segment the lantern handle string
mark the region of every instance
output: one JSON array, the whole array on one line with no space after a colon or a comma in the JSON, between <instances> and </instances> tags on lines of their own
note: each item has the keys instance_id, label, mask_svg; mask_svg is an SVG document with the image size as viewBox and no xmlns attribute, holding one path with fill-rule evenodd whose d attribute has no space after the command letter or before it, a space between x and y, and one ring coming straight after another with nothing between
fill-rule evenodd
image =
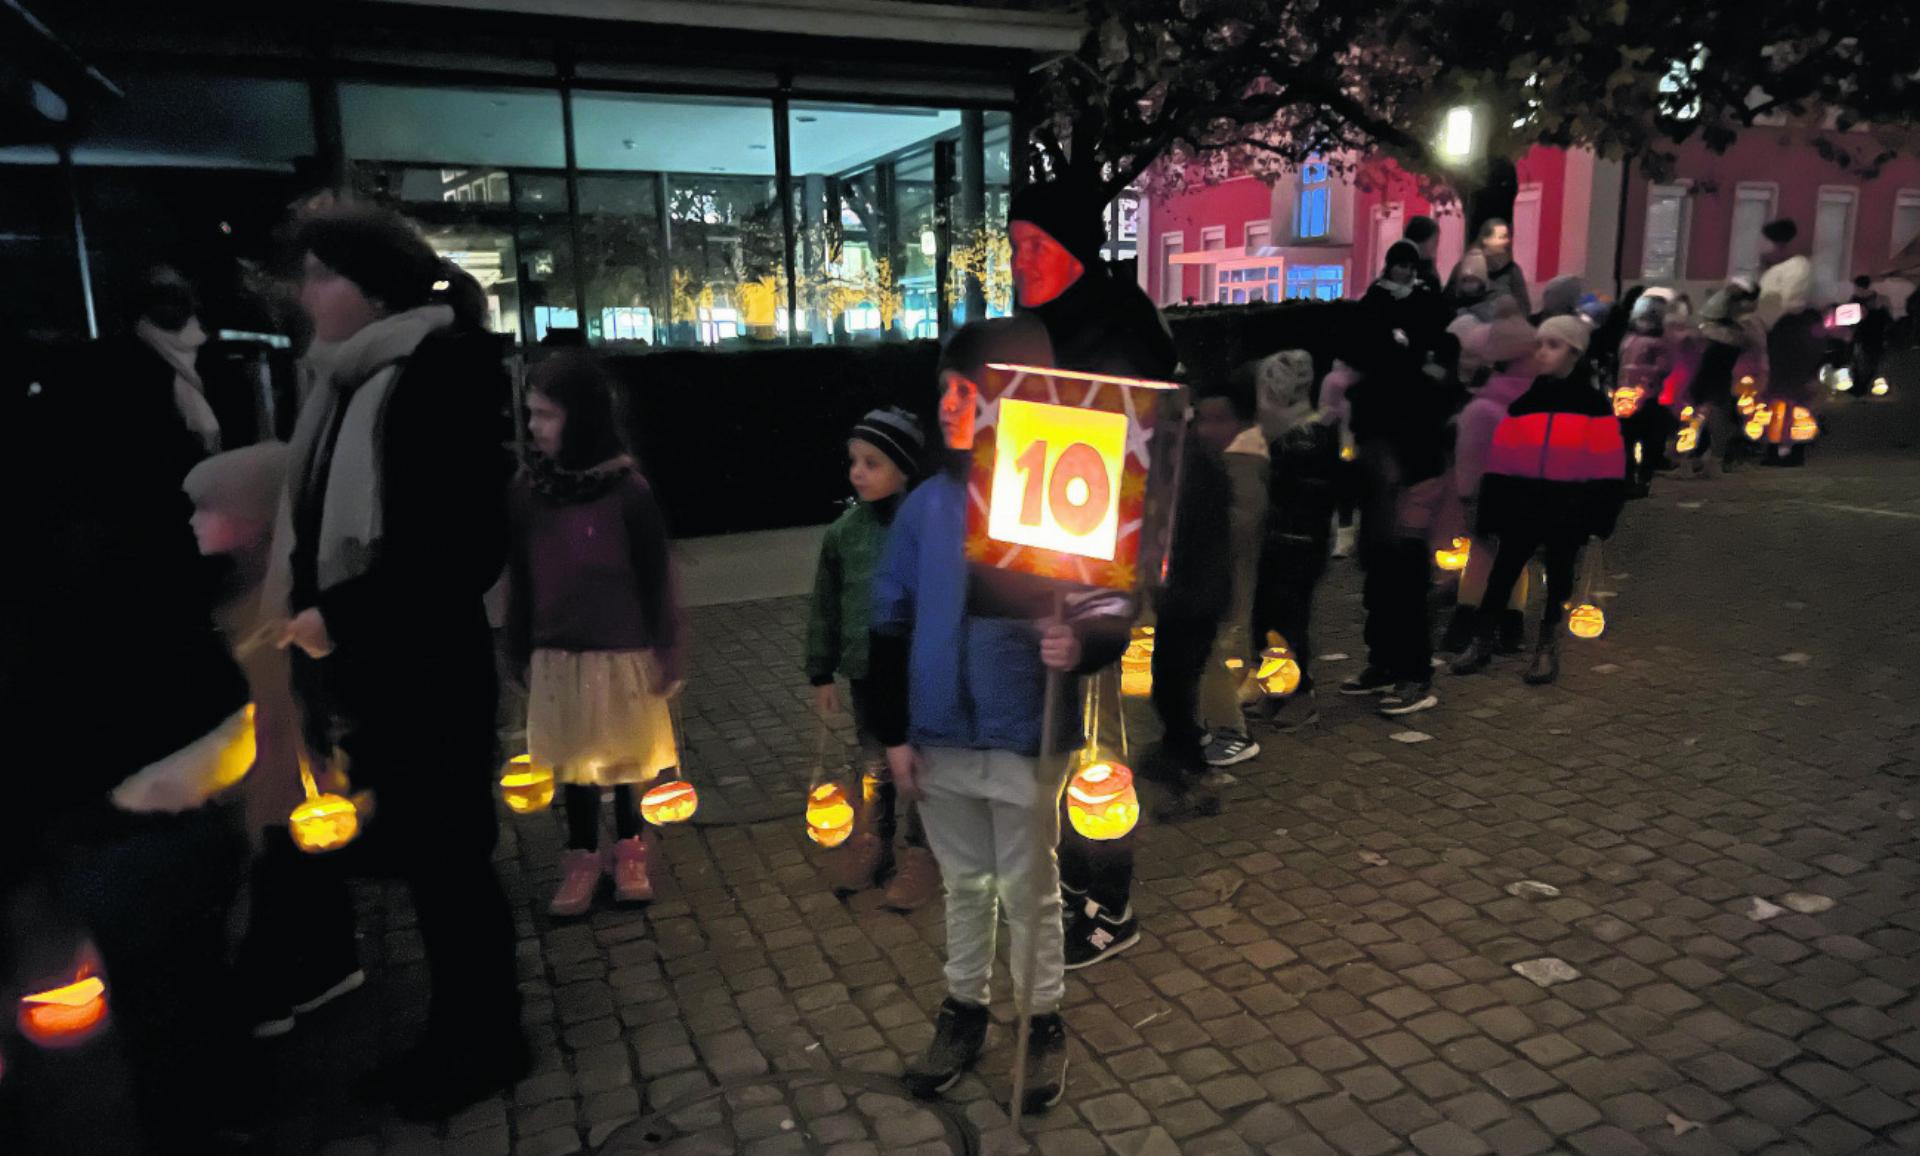
<instances>
[{"instance_id":1,"label":"lantern handle string","mask_svg":"<svg viewBox=\"0 0 1920 1156\"><path fill-rule=\"evenodd\" d=\"M1596 572L1601 568L1603 540L1595 537L1586 550L1582 566L1581 603L1592 603Z\"/></svg>"},{"instance_id":2,"label":"lantern handle string","mask_svg":"<svg viewBox=\"0 0 1920 1156\"><path fill-rule=\"evenodd\" d=\"M1060 672L1047 667L1043 694L1039 753L1035 763L1036 781L1031 833L1037 847L1033 862L1044 862L1053 851L1048 839L1058 840L1059 792L1045 792L1043 786L1065 782L1052 773L1058 739L1057 717L1064 679ZM1039 917L1046 880L1044 872L1035 872L1033 914L1026 931L1023 967L1013 969L1016 1024L1016 1044L1012 1077L1011 1126L1016 1134L1021 1130L1027 1077L1027 1058L1031 1032L1031 994L1037 966ZM1065 590L1054 589L1052 622L1065 622ZM1046 794L1048 807L1042 807L1042 794Z\"/></svg>"}]
</instances>

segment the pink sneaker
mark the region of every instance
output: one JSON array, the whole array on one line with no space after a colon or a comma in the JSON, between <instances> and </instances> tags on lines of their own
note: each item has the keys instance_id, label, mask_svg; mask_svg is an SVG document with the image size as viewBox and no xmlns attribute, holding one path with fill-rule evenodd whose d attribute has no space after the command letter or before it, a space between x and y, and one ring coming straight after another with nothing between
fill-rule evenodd
<instances>
[{"instance_id":1,"label":"pink sneaker","mask_svg":"<svg viewBox=\"0 0 1920 1156\"><path fill-rule=\"evenodd\" d=\"M549 905L549 914L558 917L574 917L585 913L591 904L603 871L601 857L597 851L570 849L562 854L563 877Z\"/></svg>"},{"instance_id":2,"label":"pink sneaker","mask_svg":"<svg viewBox=\"0 0 1920 1156\"><path fill-rule=\"evenodd\" d=\"M643 836L635 836L621 841L615 845L613 873L616 901L623 903L635 903L650 902L654 897L654 890L649 877L647 864L649 849Z\"/></svg>"}]
</instances>

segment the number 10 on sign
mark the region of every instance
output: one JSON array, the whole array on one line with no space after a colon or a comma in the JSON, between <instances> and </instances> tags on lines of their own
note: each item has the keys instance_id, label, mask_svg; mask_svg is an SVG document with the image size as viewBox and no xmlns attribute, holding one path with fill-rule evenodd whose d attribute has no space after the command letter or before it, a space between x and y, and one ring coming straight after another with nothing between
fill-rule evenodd
<instances>
[{"instance_id":1,"label":"number 10 on sign","mask_svg":"<svg viewBox=\"0 0 1920 1156\"><path fill-rule=\"evenodd\" d=\"M1001 401L988 518L988 535L996 540L1108 561L1113 559L1118 539L1118 497L1127 443L1128 423L1125 414L1007 398Z\"/></svg>"}]
</instances>

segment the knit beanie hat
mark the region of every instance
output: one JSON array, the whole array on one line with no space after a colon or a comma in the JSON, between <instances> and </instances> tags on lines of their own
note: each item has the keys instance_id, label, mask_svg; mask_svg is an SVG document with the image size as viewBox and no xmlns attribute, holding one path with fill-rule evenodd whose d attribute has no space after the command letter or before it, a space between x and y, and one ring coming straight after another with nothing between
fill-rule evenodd
<instances>
[{"instance_id":1,"label":"knit beanie hat","mask_svg":"<svg viewBox=\"0 0 1920 1156\"><path fill-rule=\"evenodd\" d=\"M181 486L197 510L228 515L259 523L270 523L275 516L288 469L289 448L283 442L263 442L218 454L203 460L189 471Z\"/></svg>"},{"instance_id":2,"label":"knit beanie hat","mask_svg":"<svg viewBox=\"0 0 1920 1156\"><path fill-rule=\"evenodd\" d=\"M1028 184L1013 196L1009 211L1010 221L1025 221L1042 229L1084 265L1091 269L1100 262L1105 241L1104 207L1096 190L1086 183L1069 179L1057 179L1049 182Z\"/></svg>"},{"instance_id":3,"label":"knit beanie hat","mask_svg":"<svg viewBox=\"0 0 1920 1156\"><path fill-rule=\"evenodd\" d=\"M1484 255L1478 252L1469 252L1462 259L1456 273L1457 278L1466 278L1471 277L1483 281L1487 280L1489 275L1487 263Z\"/></svg>"},{"instance_id":4,"label":"knit beanie hat","mask_svg":"<svg viewBox=\"0 0 1920 1156\"><path fill-rule=\"evenodd\" d=\"M1549 316L1574 314L1578 309L1580 299L1585 291L1584 281L1576 275L1562 275L1551 279L1544 286L1541 297L1541 312Z\"/></svg>"},{"instance_id":5,"label":"knit beanie hat","mask_svg":"<svg viewBox=\"0 0 1920 1156\"><path fill-rule=\"evenodd\" d=\"M920 422L912 413L896 407L871 410L853 428L849 436L868 443L881 451L910 479L917 475L925 444L924 434Z\"/></svg>"},{"instance_id":6,"label":"knit beanie hat","mask_svg":"<svg viewBox=\"0 0 1920 1156\"><path fill-rule=\"evenodd\" d=\"M1537 333L1524 317L1516 315L1500 318L1484 324L1461 342L1479 362L1489 364L1506 362L1530 353L1537 341Z\"/></svg>"},{"instance_id":7,"label":"knit beanie hat","mask_svg":"<svg viewBox=\"0 0 1920 1156\"><path fill-rule=\"evenodd\" d=\"M1393 243L1387 250L1383 266L1383 273L1397 266L1404 266L1417 269L1421 262L1419 250L1415 244L1405 239Z\"/></svg>"},{"instance_id":8,"label":"knit beanie hat","mask_svg":"<svg viewBox=\"0 0 1920 1156\"><path fill-rule=\"evenodd\" d=\"M1584 320L1571 316L1563 315L1546 319L1537 330L1539 338L1554 337L1583 354L1587 351L1591 338L1591 329Z\"/></svg>"}]
</instances>

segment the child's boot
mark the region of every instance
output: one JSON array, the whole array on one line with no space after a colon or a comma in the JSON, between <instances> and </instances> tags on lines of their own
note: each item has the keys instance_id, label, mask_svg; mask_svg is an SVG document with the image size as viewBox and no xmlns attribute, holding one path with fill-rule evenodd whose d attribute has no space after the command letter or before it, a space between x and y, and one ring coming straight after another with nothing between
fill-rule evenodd
<instances>
[{"instance_id":1,"label":"child's boot","mask_svg":"<svg viewBox=\"0 0 1920 1156\"><path fill-rule=\"evenodd\" d=\"M643 836L632 836L615 844L613 872L616 901L622 903L649 903L655 896L648 869L649 848Z\"/></svg>"},{"instance_id":2,"label":"child's boot","mask_svg":"<svg viewBox=\"0 0 1920 1156\"><path fill-rule=\"evenodd\" d=\"M930 850L923 847L907 846L897 856L895 874L885 890L884 898L886 907L904 912L917 910L939 894L941 887L941 877L938 865Z\"/></svg>"},{"instance_id":3,"label":"child's boot","mask_svg":"<svg viewBox=\"0 0 1920 1156\"><path fill-rule=\"evenodd\" d=\"M829 853L825 868L829 883L837 893L850 894L873 886L885 852L885 845L877 835L869 831L858 831L842 846Z\"/></svg>"},{"instance_id":4,"label":"child's boot","mask_svg":"<svg viewBox=\"0 0 1920 1156\"><path fill-rule=\"evenodd\" d=\"M603 871L601 854L595 850L569 849L561 856L562 878L549 905L549 914L558 917L574 917L585 913L590 906Z\"/></svg>"}]
</instances>

